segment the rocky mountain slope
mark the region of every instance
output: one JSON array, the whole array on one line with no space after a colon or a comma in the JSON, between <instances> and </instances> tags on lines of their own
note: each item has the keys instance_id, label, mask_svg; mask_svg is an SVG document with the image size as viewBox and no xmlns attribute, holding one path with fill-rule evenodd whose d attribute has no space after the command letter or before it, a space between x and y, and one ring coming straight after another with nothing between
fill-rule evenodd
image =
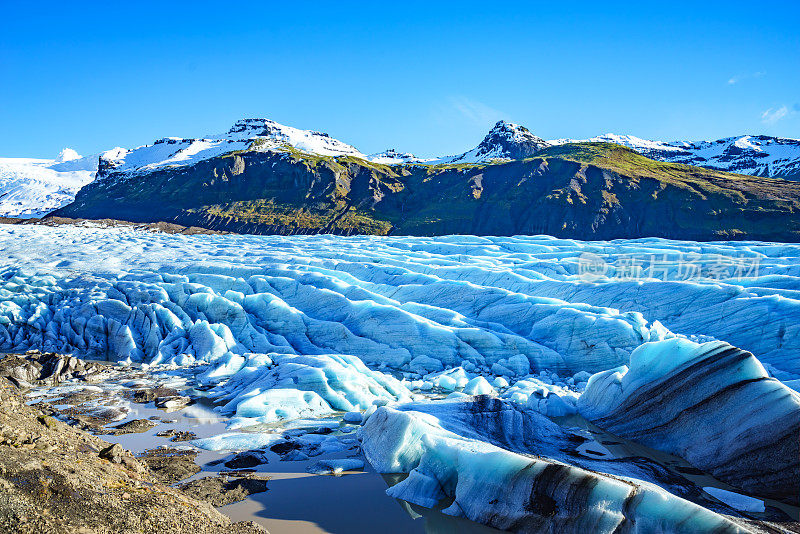
<instances>
[{"instance_id":1,"label":"rocky mountain slope","mask_svg":"<svg viewBox=\"0 0 800 534\"><path fill-rule=\"evenodd\" d=\"M730 174L691 166L653 161L625 147L607 143L577 143L542 148L530 158L495 162L490 164L382 165L352 155L322 156L300 151L286 143L264 150L264 142L257 138L245 149L175 166L165 165L133 171L124 165L100 165L97 180L80 191L73 203L54 212L57 216L94 219L108 218L142 222L166 221L190 226L249 233L301 233L442 235L455 233L485 235L541 234L584 239L600 239L649 236L701 240L723 239L800 240L800 183L774 179ZM519 145L510 144L509 150L533 150L538 141L526 136Z\"/></svg>"}]
</instances>

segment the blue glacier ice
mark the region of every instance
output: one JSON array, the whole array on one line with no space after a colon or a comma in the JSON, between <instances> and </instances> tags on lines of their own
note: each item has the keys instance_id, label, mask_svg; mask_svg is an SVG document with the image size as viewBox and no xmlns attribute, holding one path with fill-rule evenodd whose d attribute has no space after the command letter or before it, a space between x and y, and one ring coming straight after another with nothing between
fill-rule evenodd
<instances>
[{"instance_id":1,"label":"blue glacier ice","mask_svg":"<svg viewBox=\"0 0 800 534\"><path fill-rule=\"evenodd\" d=\"M739 511L651 459L633 461L600 442L594 431L681 458L740 492L747 507L770 498L792 502L785 489L797 473L791 430L797 426L800 373L800 245L754 242L703 243L650 239L585 242L541 236L493 237L457 236L430 237L173 235L88 224L83 226L0 225L0 352L38 349L130 364L186 368L229 421L229 432L194 442L209 451L261 449L290 441L295 449L284 456L297 459L357 450L353 429L361 424L360 447L371 466L380 471L409 475L389 493L426 507L455 498L445 512L505 528L551 521L573 531L687 531L713 528L734 532L748 527L731 519ZM603 269L585 272L587 256ZM337 435L308 432L321 424ZM650 266L631 271L632 257ZM721 277L721 266L743 271ZM336 472L334 463L319 466L321 472ZM528 502L535 488L538 505ZM491 517L491 505L503 512Z\"/></svg>"},{"instance_id":2,"label":"blue glacier ice","mask_svg":"<svg viewBox=\"0 0 800 534\"><path fill-rule=\"evenodd\" d=\"M586 461L586 466L569 465L555 458L568 441L560 428L544 419L526 420L525 414L500 406L472 406L470 402L453 402L444 405L433 403L425 407L407 405L404 409L380 408L367 420L361 432L365 456L378 471L385 473L406 473L408 477L389 489L389 495L430 508L446 498L453 502L444 512L483 523L502 530L525 532L744 532L748 531L721 515L668 492L655 482L629 477L609 476L593 469L601 466L599 462ZM523 436L519 430L531 431Z\"/></svg>"},{"instance_id":3,"label":"blue glacier ice","mask_svg":"<svg viewBox=\"0 0 800 534\"><path fill-rule=\"evenodd\" d=\"M797 504L800 481L800 446L797 439L800 426L800 394L768 375L763 366L752 354L719 341L700 344L684 339L675 339L643 344L632 353L629 366L594 374L577 402L580 413L602 428L615 434L682 457L721 480L752 493Z\"/></svg>"}]
</instances>

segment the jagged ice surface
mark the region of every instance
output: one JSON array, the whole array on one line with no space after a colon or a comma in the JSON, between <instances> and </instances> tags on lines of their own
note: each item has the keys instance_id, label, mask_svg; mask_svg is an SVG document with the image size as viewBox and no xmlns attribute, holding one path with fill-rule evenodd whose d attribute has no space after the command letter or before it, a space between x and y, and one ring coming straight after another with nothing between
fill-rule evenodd
<instances>
[{"instance_id":1,"label":"jagged ice surface","mask_svg":"<svg viewBox=\"0 0 800 534\"><path fill-rule=\"evenodd\" d=\"M425 238L388 237L167 235L123 229L3 225L0 234L0 351L20 351L36 348L111 360L182 364L209 363L198 372L236 428L345 413L348 421L364 424L362 447L374 468L411 475L389 492L426 506L443 497L455 497L459 507L447 511L504 528L534 524L549 513L524 508L532 488L560 504L562 524L608 532L635 517L638 525L680 532L679 518L694 528L716 526L729 531L740 529L713 510L698 506L702 491L677 484L655 464L617 460L599 443L568 433L549 418L575 417L578 411L607 429L666 452L689 453L674 445L681 429L648 442L636 432L647 432L646 419L622 418L623 429L606 422L629 394L656 385L680 402L692 399L671 376L695 365L699 354L730 344L753 353L744 372L722 358L710 359L714 378L691 394L719 397L719 391L740 381L768 386L783 396L780 406L757 403L761 390L727 398L692 424L708 426L720 414L751 414L734 419L739 430L777 418L792 422L798 413L791 387L800 377L800 246L757 242L699 243L646 239L590 243L539 236L493 238L468 236ZM208 449L250 449L275 443L281 435L234 432L196 443ZM659 275L632 281L627 275L630 255L659 256ZM740 277L721 280L714 268L722 258L745 258L758 265ZM488 515L486 488L499 488L505 516L495 524ZM745 494L765 490L747 482L740 465L724 476ZM407 429L427 425L428 441L411 439ZM319 451L342 446L336 440L316 436ZM688 255L699 271L688 281L682 266ZM770 434L756 431L749 445L758 448ZM587 254L604 268L584 272ZM594 486L591 492L569 493L574 484ZM449 399L420 403L430 391ZM636 506L624 506L634 493Z\"/></svg>"}]
</instances>

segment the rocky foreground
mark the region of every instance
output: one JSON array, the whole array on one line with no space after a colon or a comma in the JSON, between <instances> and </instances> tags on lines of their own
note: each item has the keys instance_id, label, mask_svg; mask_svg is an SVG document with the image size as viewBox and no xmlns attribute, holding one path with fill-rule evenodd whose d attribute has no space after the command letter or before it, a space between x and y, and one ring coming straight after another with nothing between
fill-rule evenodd
<instances>
[{"instance_id":1,"label":"rocky foreground","mask_svg":"<svg viewBox=\"0 0 800 534\"><path fill-rule=\"evenodd\" d=\"M5 358L0 364L0 532L9 533L187 533L253 533L266 531L253 523L233 523L209 502L196 499L166 484L148 465L147 461L138 459L118 445L112 445L86 432L76 429L25 403L18 386L23 383L53 383L65 378L103 372L103 366L84 363L74 358L30 354L27 358L16 356Z\"/></svg>"}]
</instances>

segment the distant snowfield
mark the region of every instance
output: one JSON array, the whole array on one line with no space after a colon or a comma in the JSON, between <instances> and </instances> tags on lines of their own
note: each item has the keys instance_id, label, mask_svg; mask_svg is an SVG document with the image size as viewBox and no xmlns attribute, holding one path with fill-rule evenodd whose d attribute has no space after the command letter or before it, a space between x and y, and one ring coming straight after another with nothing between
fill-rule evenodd
<instances>
[{"instance_id":1,"label":"distant snowfield","mask_svg":"<svg viewBox=\"0 0 800 534\"><path fill-rule=\"evenodd\" d=\"M197 380L210 385L233 429L348 413L344 421L363 423L360 433L364 457L380 472L410 474L388 494L426 507L448 497L457 499L447 512L504 529L516 521L532 521L529 499L535 488L548 494L566 516L545 515L546 521L563 522L576 532L611 532L628 518L649 531L675 532L702 531L748 532L717 513L764 509L764 497L780 498L793 482L797 459L779 447L785 437L793 436L800 421L800 395L790 388L800 377L800 246L757 242L701 243L649 239L585 242L540 236L508 237L444 236L439 238L298 236L170 235L124 229L0 225L0 351L22 351L34 348L118 361L198 367ZM696 467L719 474L726 486L711 477L677 483L682 474L629 461L633 454L611 436L605 441L560 420L579 415L626 436L657 436L646 445L672 454L687 438L725 452L689 451ZM648 388L659 395L659 415L678 410L685 417L651 432L648 417L624 417L626 404ZM283 439L274 428L265 434L236 431L195 443L213 450L263 448ZM763 477L746 453L774 446L769 465L792 480ZM335 450L346 450L336 436L307 435ZM732 425L725 433L710 432L713 419ZM743 456L751 467L739 469Z\"/></svg>"},{"instance_id":2,"label":"distant snowfield","mask_svg":"<svg viewBox=\"0 0 800 534\"><path fill-rule=\"evenodd\" d=\"M73 201L78 190L93 180L98 166L98 156L81 158L78 154L68 148L56 159L0 158L0 216L25 218L42 216Z\"/></svg>"}]
</instances>

